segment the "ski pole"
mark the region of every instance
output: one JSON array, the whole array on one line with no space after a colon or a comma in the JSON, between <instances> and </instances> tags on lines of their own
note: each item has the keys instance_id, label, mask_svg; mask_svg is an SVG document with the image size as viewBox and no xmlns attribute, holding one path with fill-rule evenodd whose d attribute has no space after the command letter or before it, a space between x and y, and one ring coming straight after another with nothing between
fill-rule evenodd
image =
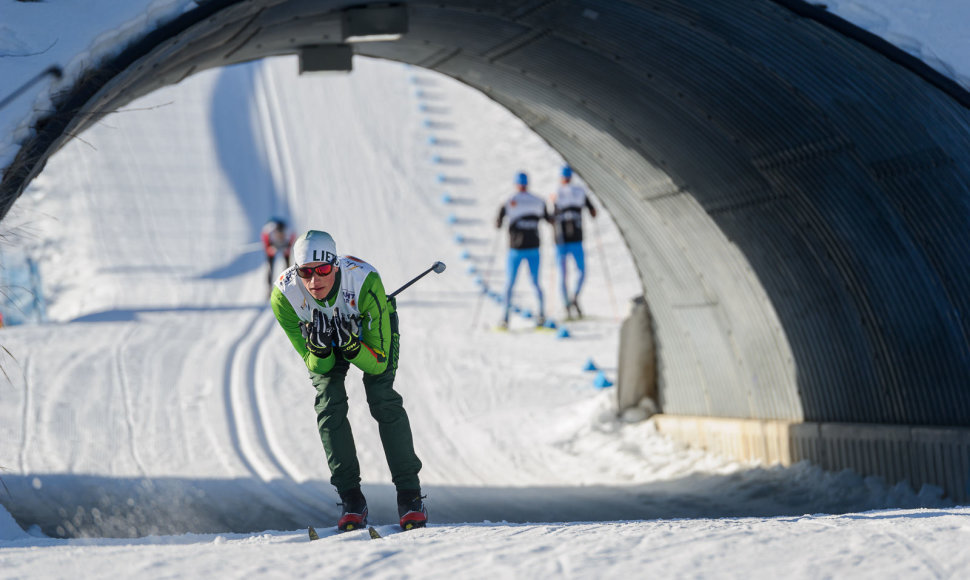
<instances>
[{"instance_id":1,"label":"ski pole","mask_svg":"<svg viewBox=\"0 0 970 580\"><path fill-rule=\"evenodd\" d=\"M497 229L493 240L492 247L490 251L487 266L484 272L483 285L483 289L479 296L473 315L472 324L473 330L476 326L479 318L479 314L484 297L488 290L491 276L492 267L499 244L502 233L501 229Z\"/></svg>"},{"instance_id":2,"label":"ski pole","mask_svg":"<svg viewBox=\"0 0 970 580\"><path fill-rule=\"evenodd\" d=\"M612 312L615 319L619 320L616 302L611 277L609 272L608 265L601 241L600 230L597 221L593 219L596 245L600 256L600 261L602 262L606 279L608 289Z\"/></svg>"},{"instance_id":3,"label":"ski pole","mask_svg":"<svg viewBox=\"0 0 970 580\"><path fill-rule=\"evenodd\" d=\"M440 261L436 261L432 266L390 294L389 297L393 297L407 288L429 273L433 271L436 273L441 273L446 269L446 265Z\"/></svg>"}]
</instances>

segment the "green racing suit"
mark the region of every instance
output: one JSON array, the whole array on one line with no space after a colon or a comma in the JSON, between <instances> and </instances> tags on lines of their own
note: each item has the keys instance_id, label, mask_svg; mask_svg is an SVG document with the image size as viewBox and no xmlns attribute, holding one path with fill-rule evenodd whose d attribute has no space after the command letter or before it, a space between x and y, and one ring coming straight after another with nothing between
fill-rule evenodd
<instances>
[{"instance_id":1,"label":"green racing suit","mask_svg":"<svg viewBox=\"0 0 970 580\"><path fill-rule=\"evenodd\" d=\"M372 266L355 258L344 256L339 259L333 288L325 299L317 300L310 296L293 267L284 271L274 285L270 300L276 318L309 371L311 382L316 389L315 407L319 432L331 473L331 482L341 493L360 486L360 470L351 426L347 418L348 402L344 379L351 364L363 371L363 382L370 413L377 422L385 455L395 487L399 490L420 489L418 474L422 464L414 451L410 423L400 395L393 388L398 362L400 338L395 300L387 297L379 274ZM312 320L312 310L320 310L329 321L340 315L352 319L357 326L362 348L353 359L345 360L337 347L326 358L318 358L307 349L299 324Z\"/></svg>"}]
</instances>

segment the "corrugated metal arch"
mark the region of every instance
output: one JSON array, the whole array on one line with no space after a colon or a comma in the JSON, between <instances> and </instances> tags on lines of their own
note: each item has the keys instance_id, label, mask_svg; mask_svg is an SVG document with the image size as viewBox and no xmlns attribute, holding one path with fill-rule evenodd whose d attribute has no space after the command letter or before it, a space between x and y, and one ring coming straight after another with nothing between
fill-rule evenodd
<instances>
[{"instance_id":1,"label":"corrugated metal arch","mask_svg":"<svg viewBox=\"0 0 970 580\"><path fill-rule=\"evenodd\" d=\"M408 62L445 73L481 90L514 112L565 156L610 208L633 254L656 322L661 403L667 413L746 418L964 426L970 424L970 320L970 111L966 92L906 55L800 0L505 1L407 1L411 30L401 41L355 45L356 53ZM0 189L1 216L64 140L130 100L204 69L339 41L339 12L351 2L289 0L210 0L134 45L78 83L5 172Z\"/></svg>"}]
</instances>

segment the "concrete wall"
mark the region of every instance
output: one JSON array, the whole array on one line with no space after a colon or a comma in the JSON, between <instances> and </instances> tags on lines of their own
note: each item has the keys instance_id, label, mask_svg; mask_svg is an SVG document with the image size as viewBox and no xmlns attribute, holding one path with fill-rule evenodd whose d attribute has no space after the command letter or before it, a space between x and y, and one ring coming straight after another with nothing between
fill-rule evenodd
<instances>
[{"instance_id":1,"label":"concrete wall","mask_svg":"<svg viewBox=\"0 0 970 580\"><path fill-rule=\"evenodd\" d=\"M786 421L752 420L663 415L655 415L654 419L660 431L674 439L738 460L757 460L767 464L789 465L805 459L829 471L852 470L859 474L880 476L890 483L906 481L918 492L925 483L942 487L945 495L958 503L966 503L970 498L970 429L953 427L915 427L892 425L846 423L799 423Z\"/></svg>"}]
</instances>

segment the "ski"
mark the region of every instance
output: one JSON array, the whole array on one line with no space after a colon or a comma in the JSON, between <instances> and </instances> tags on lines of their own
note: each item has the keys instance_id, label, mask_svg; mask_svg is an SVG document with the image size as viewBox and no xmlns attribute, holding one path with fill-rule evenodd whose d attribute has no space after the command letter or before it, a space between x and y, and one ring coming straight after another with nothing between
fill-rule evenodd
<instances>
[{"instance_id":1,"label":"ski","mask_svg":"<svg viewBox=\"0 0 970 580\"><path fill-rule=\"evenodd\" d=\"M558 325L552 327L544 325L545 326L511 327L499 324L491 327L486 326L486 329L497 333L516 334L539 333L549 334L557 332Z\"/></svg>"},{"instance_id":2,"label":"ski","mask_svg":"<svg viewBox=\"0 0 970 580\"><path fill-rule=\"evenodd\" d=\"M320 538L313 526L308 526L308 532L309 540L312 541L319 540ZM378 531L372 526L368 527L369 537L372 539L382 539L382 537Z\"/></svg>"}]
</instances>

